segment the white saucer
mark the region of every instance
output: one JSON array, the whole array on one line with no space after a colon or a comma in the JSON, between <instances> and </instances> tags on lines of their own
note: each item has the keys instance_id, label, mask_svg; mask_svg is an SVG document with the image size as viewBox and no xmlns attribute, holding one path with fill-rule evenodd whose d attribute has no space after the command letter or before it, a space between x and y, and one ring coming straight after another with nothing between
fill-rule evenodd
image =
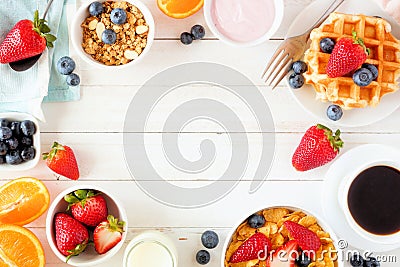
<instances>
[{"instance_id":1,"label":"white saucer","mask_svg":"<svg viewBox=\"0 0 400 267\"><path fill-rule=\"evenodd\" d=\"M400 105L400 91L383 96L380 103L377 107L368 107L360 109L345 110L342 118L337 121L333 121L329 120L326 114L326 109L332 103L328 102L324 102L315 99L315 92L311 85L305 85L301 88L296 90L290 89L291 93L299 104L308 112L317 118L321 121L339 126L354 127L367 125L381 120L392 114ZM336 11L349 14L363 14L373 16L380 16L389 22L392 27L392 33L395 37L400 38L400 25L395 22L390 16L377 5L374 1L346 0ZM288 37L297 35L302 33L312 26L315 21L320 17L322 13L329 5L333 1L329 0L319 0L313 2L300 12L290 26L287 32ZM286 78L287 85L289 83Z\"/></svg>"},{"instance_id":2,"label":"white saucer","mask_svg":"<svg viewBox=\"0 0 400 267\"><path fill-rule=\"evenodd\" d=\"M380 162L385 161L400 162L400 151L387 146L375 144L365 145L359 146L345 153L333 162L325 176L322 198L322 206L325 217L328 222L340 239L347 241L348 244L359 249L367 250L373 252L381 252L393 250L400 247L400 244L391 244L391 245L375 243L357 234L346 221L346 218L338 202L339 188L343 178L356 167L368 163Z\"/></svg>"}]
</instances>

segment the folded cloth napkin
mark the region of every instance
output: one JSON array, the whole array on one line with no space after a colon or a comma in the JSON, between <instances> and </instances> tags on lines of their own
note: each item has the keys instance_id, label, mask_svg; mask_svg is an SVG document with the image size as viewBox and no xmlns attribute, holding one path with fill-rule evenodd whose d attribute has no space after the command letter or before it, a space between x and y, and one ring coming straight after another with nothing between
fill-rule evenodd
<instances>
[{"instance_id":1,"label":"folded cloth napkin","mask_svg":"<svg viewBox=\"0 0 400 267\"><path fill-rule=\"evenodd\" d=\"M52 34L57 36L54 48L46 49L37 64L27 71L21 72L15 72L6 64L0 64L0 112L7 111L27 112L33 115L39 119L44 120L44 116L41 109L41 104L45 96L47 101L67 101L79 99L79 88L70 88L65 82L65 77L57 73L55 69L58 58L69 54L68 35L65 6L71 4L71 0L66 1L62 0L54 0L46 18ZM2 0L0 8L0 42L4 39L10 29L14 26L16 22L22 19L33 19L33 12L39 8L39 16L43 13L47 3L47 0L40 0L36 1L28 0Z\"/></svg>"},{"instance_id":2,"label":"folded cloth napkin","mask_svg":"<svg viewBox=\"0 0 400 267\"><path fill-rule=\"evenodd\" d=\"M395 21L400 24L400 0L374 0L379 4L380 4L383 9L391 16L392 16Z\"/></svg>"}]
</instances>

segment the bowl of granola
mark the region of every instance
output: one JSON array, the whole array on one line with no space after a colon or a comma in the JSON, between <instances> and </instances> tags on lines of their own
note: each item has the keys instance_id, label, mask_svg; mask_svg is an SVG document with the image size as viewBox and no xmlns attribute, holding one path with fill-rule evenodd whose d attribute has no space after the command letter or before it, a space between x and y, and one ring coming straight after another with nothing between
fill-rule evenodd
<instances>
[{"instance_id":1,"label":"bowl of granola","mask_svg":"<svg viewBox=\"0 0 400 267\"><path fill-rule=\"evenodd\" d=\"M231 230L225 242L221 262L221 267L231 267L244 266L248 267L265 266L285 266L284 261L288 266L307 267L321 266L332 267L343 267L342 253L338 250L340 246L337 238L324 221L309 212L299 208L282 206L276 206L257 211L253 213ZM274 264L273 261L281 261Z\"/></svg>"},{"instance_id":2,"label":"bowl of granola","mask_svg":"<svg viewBox=\"0 0 400 267\"><path fill-rule=\"evenodd\" d=\"M93 66L99 67L120 69L138 63L149 51L154 39L154 33L155 27L152 15L148 8L141 2L137 0L127 0L123 1L119 0L112 1L106 0L101 0L92 2L85 2L77 11L71 26L71 41L78 55L86 62Z\"/></svg>"}]
</instances>

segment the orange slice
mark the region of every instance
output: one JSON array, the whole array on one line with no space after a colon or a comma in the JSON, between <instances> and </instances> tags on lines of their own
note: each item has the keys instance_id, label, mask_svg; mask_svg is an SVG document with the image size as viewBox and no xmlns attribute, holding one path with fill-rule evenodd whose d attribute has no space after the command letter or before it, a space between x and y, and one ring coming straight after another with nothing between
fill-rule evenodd
<instances>
[{"instance_id":1,"label":"orange slice","mask_svg":"<svg viewBox=\"0 0 400 267\"><path fill-rule=\"evenodd\" d=\"M50 199L48 190L42 182L35 178L25 177L13 180L0 187L0 224L9 223L19 225L24 225L30 223L44 213L48 208Z\"/></svg>"},{"instance_id":2,"label":"orange slice","mask_svg":"<svg viewBox=\"0 0 400 267\"><path fill-rule=\"evenodd\" d=\"M165 14L171 17L179 19L185 18L195 13L203 6L204 2L204 0L157 0L157 3L160 10Z\"/></svg>"},{"instance_id":3,"label":"orange slice","mask_svg":"<svg viewBox=\"0 0 400 267\"><path fill-rule=\"evenodd\" d=\"M8 224L0 225L0 267L16 266L21 267L41 267L45 266L45 258L43 249L41 244L37 237L29 230L20 226Z\"/></svg>"}]
</instances>

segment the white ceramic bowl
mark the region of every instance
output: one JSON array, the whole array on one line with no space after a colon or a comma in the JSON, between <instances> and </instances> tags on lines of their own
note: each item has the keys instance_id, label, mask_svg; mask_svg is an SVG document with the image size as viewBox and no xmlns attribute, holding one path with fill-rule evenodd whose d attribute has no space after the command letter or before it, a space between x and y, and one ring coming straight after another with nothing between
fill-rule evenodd
<instances>
[{"instance_id":1,"label":"white ceramic bowl","mask_svg":"<svg viewBox=\"0 0 400 267\"><path fill-rule=\"evenodd\" d=\"M31 169L35 167L39 161L41 157L41 152L40 133L39 124L35 117L31 115L26 113L12 112L5 112L0 114L0 118L6 119L10 121L20 121L29 120L35 123L36 129L36 133L32 136L33 141L33 145L35 149L35 156L33 160L27 161L17 165L1 164L0 167L0 171L25 171Z\"/></svg>"},{"instance_id":2,"label":"white ceramic bowl","mask_svg":"<svg viewBox=\"0 0 400 267\"><path fill-rule=\"evenodd\" d=\"M46 237L51 248L54 253L61 261L66 262L66 257L59 252L56 245L54 223L53 219L56 213L61 212L65 212L68 205L64 199L64 196L78 189L92 189L101 192L106 200L108 209L108 214L112 215L120 220L125 222L124 230L121 241L114 247L106 253L101 255L96 252L93 244L89 244L84 252L76 256L70 258L67 263L73 266L85 267L86 266L95 266L111 258L120 250L123 245L127 235L128 223L128 219L125 210L120 202L108 191L100 187L93 185L76 185L65 190L58 194L49 207L46 219Z\"/></svg>"},{"instance_id":3,"label":"white ceramic bowl","mask_svg":"<svg viewBox=\"0 0 400 267\"><path fill-rule=\"evenodd\" d=\"M344 267L343 253L340 253L343 251L339 251L338 246L338 242L339 240L335 234L325 221L324 221L318 216L303 209L298 208L289 206L272 206L261 210L257 210L251 213L233 227L228 234L223 247L223 252L221 258L221 262L220 266L225 267L225 255L234 234L239 226L244 222L245 222L250 215L254 214L263 210L275 208L283 208L287 209L291 211L300 211L308 215L310 215L316 218L317 220L318 225L321 226L324 231L329 233L335 247L338 252L337 255L337 259L335 263L334 267Z\"/></svg>"},{"instance_id":4,"label":"white ceramic bowl","mask_svg":"<svg viewBox=\"0 0 400 267\"><path fill-rule=\"evenodd\" d=\"M143 13L145 20L149 27L149 30L147 38L147 44L140 55L137 58L126 64L115 66L109 66L97 61L84 51L82 47L82 30L81 25L84 20L89 16L88 7L94 0L92 1L85 1L80 7L77 11L74 17L71 27L71 41L75 50L80 57L86 62L92 66L101 68L114 69L116 70L128 67L138 63L144 58L149 51L152 45L154 39L155 31L155 26L153 17L149 9L140 0L123 0L135 6ZM98 0L99 2L112 1L108 0ZM122 0L116 0L113 2L119 2L124 1Z\"/></svg>"},{"instance_id":5,"label":"white ceramic bowl","mask_svg":"<svg viewBox=\"0 0 400 267\"><path fill-rule=\"evenodd\" d=\"M353 166L354 170L344 177L340 185L339 190L338 201L348 223L351 227L357 234L370 241L370 242L388 245L399 244L400 242L400 232L395 233L387 235L377 235L369 232L363 229L354 219L351 214L348 203L348 193L352 183L359 174L365 170L371 167L378 166L386 166L391 167L395 169L400 170L400 161L397 159L380 160L378 161L371 159L365 161L363 165L357 166Z\"/></svg>"},{"instance_id":6,"label":"white ceramic bowl","mask_svg":"<svg viewBox=\"0 0 400 267\"><path fill-rule=\"evenodd\" d=\"M205 18L207 25L212 32L217 38L223 42L232 46L241 47L246 47L255 46L260 44L266 41L271 38L273 34L277 31L280 26L283 19L284 11L284 0L268 0L274 2L275 10L275 14L274 19L272 25L268 31L262 36L255 40L247 42L242 42L236 41L224 35L218 30L212 17L212 8L214 0L204 0L204 5L203 9ZM247 2L251 5L251 0Z\"/></svg>"}]
</instances>

